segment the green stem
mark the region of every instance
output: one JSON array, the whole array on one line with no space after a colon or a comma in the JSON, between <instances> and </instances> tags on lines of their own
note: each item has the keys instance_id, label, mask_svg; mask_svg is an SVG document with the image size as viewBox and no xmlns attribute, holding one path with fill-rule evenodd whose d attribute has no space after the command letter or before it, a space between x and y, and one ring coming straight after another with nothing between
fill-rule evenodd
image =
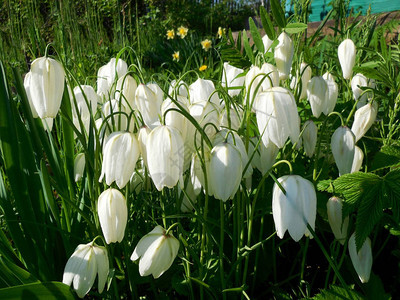
<instances>
[{"instance_id":1,"label":"green stem","mask_svg":"<svg viewBox=\"0 0 400 300\"><path fill-rule=\"evenodd\" d=\"M225 286L224 273L223 258L224 254L223 250L224 244L224 205L223 201L220 201L220 234L219 253L219 257L221 284L222 290L225 290ZM225 300L226 298L226 293L222 293L223 299Z\"/></svg>"}]
</instances>

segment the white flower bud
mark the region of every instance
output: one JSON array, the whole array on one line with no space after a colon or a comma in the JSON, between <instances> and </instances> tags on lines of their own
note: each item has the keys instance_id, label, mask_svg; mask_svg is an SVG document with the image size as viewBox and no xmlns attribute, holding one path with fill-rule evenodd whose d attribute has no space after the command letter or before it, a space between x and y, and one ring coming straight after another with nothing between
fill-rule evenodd
<instances>
[{"instance_id":1,"label":"white flower bud","mask_svg":"<svg viewBox=\"0 0 400 300\"><path fill-rule=\"evenodd\" d=\"M342 203L342 199L335 197L330 197L327 203L327 208L328 220L333 233L336 239L343 245L346 239L348 227L349 219L348 215L343 221L342 216L342 210L343 206Z\"/></svg>"},{"instance_id":2,"label":"white flower bud","mask_svg":"<svg viewBox=\"0 0 400 300\"><path fill-rule=\"evenodd\" d=\"M216 92L214 84L211 80L207 80L199 78L196 81L189 86L189 96L190 104L197 104L197 103L205 101L214 103L215 105L219 105L219 98L217 93Z\"/></svg>"},{"instance_id":3,"label":"white flower bud","mask_svg":"<svg viewBox=\"0 0 400 300\"><path fill-rule=\"evenodd\" d=\"M138 86L136 81L133 77L129 75L125 75L125 76L119 78L117 82L115 95L115 99L116 99L121 102L124 106L130 110L132 110L136 109L135 100L136 91L137 87Z\"/></svg>"},{"instance_id":4,"label":"white flower bud","mask_svg":"<svg viewBox=\"0 0 400 300\"><path fill-rule=\"evenodd\" d=\"M102 98L108 100L109 94L114 96L115 90L115 81L122 77L127 73L128 69L127 63L121 59L118 59L118 62L116 62L116 58L111 58L111 60L105 65L99 68L97 76L97 94Z\"/></svg>"},{"instance_id":5,"label":"white flower bud","mask_svg":"<svg viewBox=\"0 0 400 300\"><path fill-rule=\"evenodd\" d=\"M262 39L264 47L264 54L268 52L272 52L271 45L272 47L273 41L274 40L269 39L268 35L264 35Z\"/></svg>"},{"instance_id":6,"label":"white flower bud","mask_svg":"<svg viewBox=\"0 0 400 300\"><path fill-rule=\"evenodd\" d=\"M74 166L75 182L77 182L82 178L85 167L85 157L84 153L79 153L76 157L74 161Z\"/></svg>"},{"instance_id":7,"label":"white flower bud","mask_svg":"<svg viewBox=\"0 0 400 300\"><path fill-rule=\"evenodd\" d=\"M362 90L361 87L368 87L368 78L362 74L358 73L352 78L351 83L351 87L353 94L354 100L357 101L358 99L357 108L359 108L363 106L367 103L368 97L368 93Z\"/></svg>"},{"instance_id":8,"label":"white flower bud","mask_svg":"<svg viewBox=\"0 0 400 300\"><path fill-rule=\"evenodd\" d=\"M374 103L369 103L365 105L360 108L355 112L353 126L352 124L351 131L354 133L356 142L365 135L365 134L370 128L375 121L376 119L378 110L376 102L372 102Z\"/></svg>"},{"instance_id":9,"label":"white flower bud","mask_svg":"<svg viewBox=\"0 0 400 300\"><path fill-rule=\"evenodd\" d=\"M322 76L325 81L327 85L327 103L324 108L323 112L326 116L333 112L337 101L338 95L338 86L336 82L335 83L335 78L329 73L327 72Z\"/></svg>"},{"instance_id":10,"label":"white flower bud","mask_svg":"<svg viewBox=\"0 0 400 300\"><path fill-rule=\"evenodd\" d=\"M279 43L275 49L274 56L277 68L279 72L280 78L282 80L286 79L289 77L294 51L294 46L293 42L289 36L286 32L282 32L278 38Z\"/></svg>"},{"instance_id":11,"label":"white flower bud","mask_svg":"<svg viewBox=\"0 0 400 300\"><path fill-rule=\"evenodd\" d=\"M104 236L107 244L116 242L120 242L124 239L125 228L127 223L128 211L125 197L123 195L118 189L109 188L101 193L98 199L97 209L100 223L102 230Z\"/></svg>"},{"instance_id":12,"label":"white flower bud","mask_svg":"<svg viewBox=\"0 0 400 300\"><path fill-rule=\"evenodd\" d=\"M344 79L350 79L354 65L355 65L356 52L356 48L353 41L350 39L346 39L339 45L338 50L338 56L339 60L342 70Z\"/></svg>"},{"instance_id":13,"label":"white flower bud","mask_svg":"<svg viewBox=\"0 0 400 300\"><path fill-rule=\"evenodd\" d=\"M354 158L353 161L352 165L351 172L352 173L358 172L361 168L364 156L364 154L361 149L357 146L355 146Z\"/></svg>"},{"instance_id":14,"label":"white flower bud","mask_svg":"<svg viewBox=\"0 0 400 300\"><path fill-rule=\"evenodd\" d=\"M228 88L228 93L231 97L238 95L241 91L240 87L243 87L245 78L244 76L237 77L244 72L242 69L234 67L227 62L225 62L223 66L223 70L222 74L221 85ZM230 88L236 88L234 89L229 89Z\"/></svg>"},{"instance_id":15,"label":"white flower bud","mask_svg":"<svg viewBox=\"0 0 400 300\"><path fill-rule=\"evenodd\" d=\"M135 98L135 102L136 106L142 117L145 124L151 129L152 129L160 125L159 117L161 114L162 97L160 102L160 100L151 88L143 84L139 84L138 88L136 90Z\"/></svg>"},{"instance_id":16,"label":"white flower bud","mask_svg":"<svg viewBox=\"0 0 400 300\"><path fill-rule=\"evenodd\" d=\"M366 284L369 280L372 266L373 256L372 258L371 240L367 237L364 243L357 253L355 238L355 233L353 233L349 240L348 247L350 256L353 266L357 273L361 282Z\"/></svg>"},{"instance_id":17,"label":"white flower bud","mask_svg":"<svg viewBox=\"0 0 400 300\"><path fill-rule=\"evenodd\" d=\"M315 150L317 139L317 134L318 130L316 125L315 124L312 120L308 120L304 123L303 136L302 134L303 140L304 150L307 156L311 158L313 155Z\"/></svg>"},{"instance_id":18,"label":"white flower bud","mask_svg":"<svg viewBox=\"0 0 400 300\"><path fill-rule=\"evenodd\" d=\"M352 172L351 171L354 158L355 144L355 137L351 130L347 127L342 126L337 128L333 134L331 138L331 148L333 156L334 156L335 162L339 170L339 174L342 175Z\"/></svg>"}]
</instances>

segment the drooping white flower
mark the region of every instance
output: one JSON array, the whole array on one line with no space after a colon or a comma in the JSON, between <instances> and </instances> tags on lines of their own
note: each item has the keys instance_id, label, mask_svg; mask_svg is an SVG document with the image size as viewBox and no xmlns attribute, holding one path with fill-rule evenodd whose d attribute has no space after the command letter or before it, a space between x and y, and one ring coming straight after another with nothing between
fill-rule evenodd
<instances>
[{"instance_id":1,"label":"drooping white flower","mask_svg":"<svg viewBox=\"0 0 400 300\"><path fill-rule=\"evenodd\" d=\"M348 127L342 126L337 128L333 134L331 138L331 148L334 159L339 171L340 176L351 172L353 162L354 158L355 144L355 137L351 130Z\"/></svg>"},{"instance_id":2,"label":"drooping white flower","mask_svg":"<svg viewBox=\"0 0 400 300\"><path fill-rule=\"evenodd\" d=\"M57 61L51 58L45 57L41 57L34 60L31 65L29 84L29 91L31 100L37 114L41 119L50 118L55 118L61 105L62 97L64 90L65 72L62 65Z\"/></svg>"},{"instance_id":3,"label":"drooping white flower","mask_svg":"<svg viewBox=\"0 0 400 300\"><path fill-rule=\"evenodd\" d=\"M210 166L210 182L212 186L212 190L215 198L224 201L226 201L234 196L239 187L242 176L243 166L241 155L237 147L227 142L222 142L213 147L211 151Z\"/></svg>"},{"instance_id":4,"label":"drooping white flower","mask_svg":"<svg viewBox=\"0 0 400 300\"><path fill-rule=\"evenodd\" d=\"M264 63L261 67L260 72L264 74L261 78L262 81L260 93L261 92L273 87L279 86L279 80L280 82L278 69L273 65L268 63Z\"/></svg>"},{"instance_id":5,"label":"drooping white flower","mask_svg":"<svg viewBox=\"0 0 400 300\"><path fill-rule=\"evenodd\" d=\"M79 153L76 157L74 161L74 174L75 182L77 182L82 178L85 167L85 157L84 153Z\"/></svg>"},{"instance_id":6,"label":"drooping white flower","mask_svg":"<svg viewBox=\"0 0 400 300\"><path fill-rule=\"evenodd\" d=\"M126 75L119 78L116 85L115 99L122 102L125 107L130 109L132 110L136 109L135 98L137 86L138 86L136 81L133 77L129 75Z\"/></svg>"},{"instance_id":7,"label":"drooping white flower","mask_svg":"<svg viewBox=\"0 0 400 300\"><path fill-rule=\"evenodd\" d=\"M357 253L355 238L355 233L353 233L349 240L348 247L351 260L354 267L358 275L361 282L366 284L369 280L372 266L373 259L372 254L371 241L368 236L364 243Z\"/></svg>"},{"instance_id":8,"label":"drooping white flower","mask_svg":"<svg viewBox=\"0 0 400 300\"><path fill-rule=\"evenodd\" d=\"M328 103L327 101L327 97L328 87L326 82L322 77L316 76L315 76L308 82L307 89L307 94L308 100L311 106L312 112L315 117L318 118L325 109L326 108Z\"/></svg>"},{"instance_id":9,"label":"drooping white flower","mask_svg":"<svg viewBox=\"0 0 400 300\"><path fill-rule=\"evenodd\" d=\"M105 65L99 68L97 76L97 94L103 99L108 100L108 95L114 95L115 91L115 81L122 77L127 73L128 69L127 63L121 59L116 60L116 58L111 58L111 60Z\"/></svg>"},{"instance_id":10,"label":"drooping white flower","mask_svg":"<svg viewBox=\"0 0 400 300\"><path fill-rule=\"evenodd\" d=\"M368 87L368 78L362 74L361 73L357 73L352 79L350 85L351 83L351 87L353 94L354 100L359 102L357 104L357 108L359 108L363 106L367 103L368 97L368 93L362 90L361 87Z\"/></svg>"},{"instance_id":11,"label":"drooping white flower","mask_svg":"<svg viewBox=\"0 0 400 300\"><path fill-rule=\"evenodd\" d=\"M105 177L106 183L108 185L115 181L119 188L123 188L128 182L134 171L140 152L138 142L134 134L127 132L115 132L110 135L107 140L103 152L103 157L102 170L99 182Z\"/></svg>"},{"instance_id":12,"label":"drooping white flower","mask_svg":"<svg viewBox=\"0 0 400 300\"><path fill-rule=\"evenodd\" d=\"M210 169L210 158L211 154L209 149L205 147L203 152L195 153L193 155L190 168L190 180L192 184L194 193L195 195L199 195L203 187L205 193L205 178L207 178L207 183L208 195L213 195L211 180ZM205 164L206 176L204 176L204 172L202 162Z\"/></svg>"},{"instance_id":13,"label":"drooping white flower","mask_svg":"<svg viewBox=\"0 0 400 300\"><path fill-rule=\"evenodd\" d=\"M182 96L187 98L189 95L189 88L185 82L181 80L180 81L172 80L169 87L168 94L172 97L179 96L177 95Z\"/></svg>"},{"instance_id":14,"label":"drooping white flower","mask_svg":"<svg viewBox=\"0 0 400 300\"><path fill-rule=\"evenodd\" d=\"M166 235L166 230L160 226L156 226L152 231L140 239L130 259L133 261L139 260L139 272L141 276L153 275L155 279L160 277L163 273L169 269L178 253L179 247L179 242L171 233Z\"/></svg>"},{"instance_id":15,"label":"drooping white flower","mask_svg":"<svg viewBox=\"0 0 400 300\"><path fill-rule=\"evenodd\" d=\"M328 72L326 72L322 77L325 81L327 85L327 93L326 100L327 102L324 109L323 108L323 112L326 116L330 114L334 109L337 101L338 95L338 86L335 80L334 76L333 76Z\"/></svg>"},{"instance_id":16,"label":"drooping white flower","mask_svg":"<svg viewBox=\"0 0 400 300\"><path fill-rule=\"evenodd\" d=\"M375 121L377 116L378 108L376 102L372 102L374 103L369 103L356 110L354 117L354 121L350 130L354 133L356 142L365 135L366 132L368 131Z\"/></svg>"},{"instance_id":17,"label":"drooping white flower","mask_svg":"<svg viewBox=\"0 0 400 300\"><path fill-rule=\"evenodd\" d=\"M356 48L353 41L350 39L344 39L346 40L342 41L338 48L338 56L339 60L342 70L344 79L350 79L354 65L355 65L356 52Z\"/></svg>"},{"instance_id":18,"label":"drooping white flower","mask_svg":"<svg viewBox=\"0 0 400 300\"><path fill-rule=\"evenodd\" d=\"M96 277L98 274L98 292L101 293L104 289L106 281L108 276L109 268L108 256L106 248L95 244L93 241L92 243L78 245L74 252L68 260L64 270L63 278L62 282L67 285L73 284L73 287L79 297L82 298L89 292L93 285Z\"/></svg>"},{"instance_id":19,"label":"drooping white flower","mask_svg":"<svg viewBox=\"0 0 400 300\"><path fill-rule=\"evenodd\" d=\"M316 212L316 193L314 187L311 182L297 175L287 175L277 179L286 192L286 195L275 182L272 197L272 207L273 217L277 233L278 236L282 239L287 229L294 242L295 241L299 241L304 234L307 236L311 234L307 228L308 223L314 231L315 226Z\"/></svg>"},{"instance_id":20,"label":"drooping white flower","mask_svg":"<svg viewBox=\"0 0 400 300\"><path fill-rule=\"evenodd\" d=\"M176 185L183 172L184 154L184 141L179 131L171 126L161 125L152 130L147 139L146 147L147 149L147 158L148 168L152 179L158 191L161 191L163 187L173 188Z\"/></svg>"},{"instance_id":21,"label":"drooping white flower","mask_svg":"<svg viewBox=\"0 0 400 300\"><path fill-rule=\"evenodd\" d=\"M297 106L294 97L290 91L281 87L274 87L264 92L260 93L256 99L256 109L257 107L256 115L258 128L264 144L266 146L270 140L279 148L282 148L286 142L287 138L290 137L291 141L294 143L298 141L300 132L300 120L297 110Z\"/></svg>"},{"instance_id":22,"label":"drooping white flower","mask_svg":"<svg viewBox=\"0 0 400 300\"><path fill-rule=\"evenodd\" d=\"M262 39L264 47L264 53L270 52L272 51L271 47L273 43L273 39L272 41L268 36L269 35L264 35Z\"/></svg>"},{"instance_id":23,"label":"drooping white flower","mask_svg":"<svg viewBox=\"0 0 400 300\"><path fill-rule=\"evenodd\" d=\"M301 88L300 95L299 99L305 99L307 96L307 89L308 83L311 79L312 75L312 70L310 65L304 62L302 62L300 66L299 73L297 77L293 77L290 86L291 90L295 89L296 85L301 83ZM301 80L298 79L300 78Z\"/></svg>"},{"instance_id":24,"label":"drooping white flower","mask_svg":"<svg viewBox=\"0 0 400 300\"><path fill-rule=\"evenodd\" d=\"M294 45L292 40L286 32L282 32L278 38L279 43L275 49L274 56L277 68L279 72L281 81L289 77L294 51Z\"/></svg>"},{"instance_id":25,"label":"drooping white flower","mask_svg":"<svg viewBox=\"0 0 400 300\"><path fill-rule=\"evenodd\" d=\"M355 146L354 157L352 165L351 172L349 173L354 173L359 171L361 168L364 156L364 154L362 150L357 146Z\"/></svg>"},{"instance_id":26,"label":"drooping white flower","mask_svg":"<svg viewBox=\"0 0 400 300\"><path fill-rule=\"evenodd\" d=\"M327 208L328 220L333 233L336 239L343 245L346 239L348 227L349 219L348 215L343 221L342 214L342 207L343 209L342 199L337 197L330 197L327 203Z\"/></svg>"},{"instance_id":27,"label":"drooping white flower","mask_svg":"<svg viewBox=\"0 0 400 300\"><path fill-rule=\"evenodd\" d=\"M223 70L222 74L221 85L228 88L228 93L231 97L238 95L241 91L242 86L243 88L245 77L243 76L238 76L244 72L242 69L234 67L227 62L225 62L223 66Z\"/></svg>"},{"instance_id":28,"label":"drooping white flower","mask_svg":"<svg viewBox=\"0 0 400 300\"><path fill-rule=\"evenodd\" d=\"M160 99L152 89L148 86L143 84L139 84L138 88L136 90L135 99L135 103L137 108L141 115L146 126L152 129L160 125L159 117L161 113L162 96L160 101ZM157 90L156 88L153 89Z\"/></svg>"},{"instance_id":29,"label":"drooping white flower","mask_svg":"<svg viewBox=\"0 0 400 300\"><path fill-rule=\"evenodd\" d=\"M214 103L215 105L219 105L219 98L217 93L216 92L214 84L211 80L207 80L199 78L196 81L189 86L189 100L191 105L196 104L200 102L208 101Z\"/></svg>"},{"instance_id":30,"label":"drooping white flower","mask_svg":"<svg viewBox=\"0 0 400 300\"><path fill-rule=\"evenodd\" d=\"M109 188L101 193L98 199L97 209L100 223L102 230L104 236L107 244L117 242L121 242L124 237L125 229L127 222L128 212L127 207L126 200L122 193L118 189Z\"/></svg>"},{"instance_id":31,"label":"drooping white flower","mask_svg":"<svg viewBox=\"0 0 400 300\"><path fill-rule=\"evenodd\" d=\"M317 139L317 134L318 130L316 125L315 124L312 120L307 120L304 125L303 128L303 134L302 136L303 140L304 150L307 156L311 158L313 155L315 150Z\"/></svg>"}]
</instances>

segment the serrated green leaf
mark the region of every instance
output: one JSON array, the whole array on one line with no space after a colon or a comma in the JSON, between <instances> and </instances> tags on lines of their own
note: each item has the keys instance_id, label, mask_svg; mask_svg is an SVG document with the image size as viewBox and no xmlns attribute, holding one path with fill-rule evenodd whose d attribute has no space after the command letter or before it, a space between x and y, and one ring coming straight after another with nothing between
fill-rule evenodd
<instances>
[{"instance_id":1,"label":"serrated green leaf","mask_svg":"<svg viewBox=\"0 0 400 300\"><path fill-rule=\"evenodd\" d=\"M284 32L285 31L290 34L294 34L302 32L306 30L307 28L307 24L301 23L289 23L291 24L286 24L288 25L284 28Z\"/></svg>"},{"instance_id":2,"label":"serrated green leaf","mask_svg":"<svg viewBox=\"0 0 400 300\"><path fill-rule=\"evenodd\" d=\"M371 166L371 171L375 171L390 167L396 166L400 165L400 147L394 145L390 145L388 146L383 146L379 152L377 153L373 159Z\"/></svg>"},{"instance_id":3,"label":"serrated green leaf","mask_svg":"<svg viewBox=\"0 0 400 300\"><path fill-rule=\"evenodd\" d=\"M362 296L353 290L349 290L338 286L332 286L328 289L321 290L321 293L317 295L312 299L317 300L346 300L351 299L356 300L360 300L364 299Z\"/></svg>"},{"instance_id":4,"label":"serrated green leaf","mask_svg":"<svg viewBox=\"0 0 400 300\"><path fill-rule=\"evenodd\" d=\"M317 183L317 190L322 192L325 191L331 193L333 193L332 185L333 181L331 180L322 180Z\"/></svg>"},{"instance_id":5,"label":"serrated green leaf","mask_svg":"<svg viewBox=\"0 0 400 300\"><path fill-rule=\"evenodd\" d=\"M253 51L250 46L247 35L246 30L243 30L243 39L242 37L244 47L246 54L251 62L253 65L255 61L255 60Z\"/></svg>"},{"instance_id":6,"label":"serrated green leaf","mask_svg":"<svg viewBox=\"0 0 400 300\"><path fill-rule=\"evenodd\" d=\"M271 10L275 21L280 28L284 28L286 25L286 20L284 11L279 0L271 0Z\"/></svg>"},{"instance_id":7,"label":"serrated green leaf","mask_svg":"<svg viewBox=\"0 0 400 300\"><path fill-rule=\"evenodd\" d=\"M22 285L6 288L0 289L0 299L15 300L27 299L60 300L71 300L75 299L75 298L70 289L70 287L60 282L47 282L45 283L35 283Z\"/></svg>"},{"instance_id":8,"label":"serrated green leaf","mask_svg":"<svg viewBox=\"0 0 400 300\"><path fill-rule=\"evenodd\" d=\"M264 53L264 45L261 36L257 27L254 22L254 20L250 17L249 16L249 21L250 31L253 38L254 43L256 46L259 52Z\"/></svg>"},{"instance_id":9,"label":"serrated green leaf","mask_svg":"<svg viewBox=\"0 0 400 300\"><path fill-rule=\"evenodd\" d=\"M274 40L276 37L276 33L271 20L269 16L264 7L265 6L260 6L260 11L261 21L264 29L269 39Z\"/></svg>"}]
</instances>

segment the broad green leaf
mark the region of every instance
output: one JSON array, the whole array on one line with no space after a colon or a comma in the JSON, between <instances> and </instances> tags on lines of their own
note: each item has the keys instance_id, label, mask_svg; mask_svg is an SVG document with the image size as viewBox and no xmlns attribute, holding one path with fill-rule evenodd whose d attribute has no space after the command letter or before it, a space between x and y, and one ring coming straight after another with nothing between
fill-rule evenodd
<instances>
[{"instance_id":1,"label":"broad green leaf","mask_svg":"<svg viewBox=\"0 0 400 300\"><path fill-rule=\"evenodd\" d=\"M1 278L9 284L7 285L17 285L38 282L38 280L31 274L5 257L0 256L0 270Z\"/></svg>"},{"instance_id":2,"label":"broad green leaf","mask_svg":"<svg viewBox=\"0 0 400 300\"><path fill-rule=\"evenodd\" d=\"M73 294L70 289L70 287L60 282L47 282L43 283L34 283L22 285L6 288L0 289L0 299L15 300L29 300L33 299L38 300L74 300L75 298Z\"/></svg>"},{"instance_id":3,"label":"broad green leaf","mask_svg":"<svg viewBox=\"0 0 400 300\"><path fill-rule=\"evenodd\" d=\"M400 147L395 145L389 145L387 146L383 146L373 159L371 166L371 171L375 171L390 167L392 167L400 165Z\"/></svg>"},{"instance_id":4,"label":"broad green leaf","mask_svg":"<svg viewBox=\"0 0 400 300\"><path fill-rule=\"evenodd\" d=\"M307 24L301 23L289 23L291 24L286 24L288 25L284 28L284 32L285 31L290 34L294 34L302 32L306 30L307 28Z\"/></svg>"},{"instance_id":5,"label":"broad green leaf","mask_svg":"<svg viewBox=\"0 0 400 300\"><path fill-rule=\"evenodd\" d=\"M248 38L246 31L247 30L243 30L243 39L242 37L244 47L246 54L251 62L253 65L255 61L255 60L253 51L250 46Z\"/></svg>"},{"instance_id":6,"label":"broad green leaf","mask_svg":"<svg viewBox=\"0 0 400 300\"><path fill-rule=\"evenodd\" d=\"M263 27L268 37L272 40L274 40L276 37L276 33L271 20L269 16L264 7L265 6L260 6L260 14Z\"/></svg>"},{"instance_id":7,"label":"broad green leaf","mask_svg":"<svg viewBox=\"0 0 400 300\"><path fill-rule=\"evenodd\" d=\"M271 0L271 10L275 20L277 24L280 28L284 28L286 25L286 20L284 11L279 0Z\"/></svg>"},{"instance_id":8,"label":"broad green leaf","mask_svg":"<svg viewBox=\"0 0 400 300\"><path fill-rule=\"evenodd\" d=\"M321 290L321 293L317 295L312 299L317 300L346 300L351 299L356 300L360 300L364 299L362 296L353 290L346 289L338 286L333 286L333 285L328 289Z\"/></svg>"},{"instance_id":9,"label":"broad green leaf","mask_svg":"<svg viewBox=\"0 0 400 300\"><path fill-rule=\"evenodd\" d=\"M259 52L264 53L264 45L261 36L257 27L254 22L254 21L250 16L249 19L250 31L253 38L254 43L256 46Z\"/></svg>"}]
</instances>

